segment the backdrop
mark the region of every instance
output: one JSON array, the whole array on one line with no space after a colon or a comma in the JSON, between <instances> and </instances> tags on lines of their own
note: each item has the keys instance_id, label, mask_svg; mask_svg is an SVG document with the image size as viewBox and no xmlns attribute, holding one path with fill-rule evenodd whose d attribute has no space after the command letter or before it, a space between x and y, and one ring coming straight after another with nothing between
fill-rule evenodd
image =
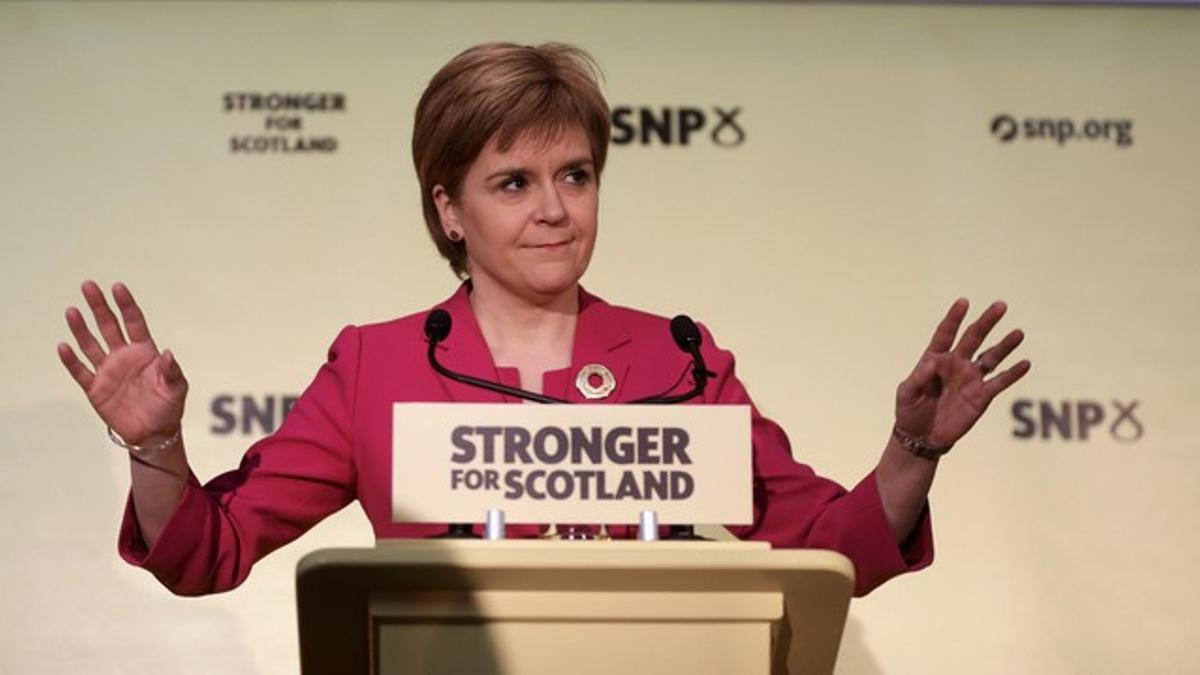
<instances>
[{"instance_id":1,"label":"backdrop","mask_svg":"<svg viewBox=\"0 0 1200 675\"><path fill-rule=\"evenodd\" d=\"M702 319L739 358L739 371L761 408L788 429L799 459L848 485L871 469L889 433L894 392L954 297L1011 303L1003 328L1023 327L1034 369L943 462L932 497L938 559L930 570L895 580L852 606L838 673L1196 672L1200 590L1200 442L1195 417L1200 391L1194 336L1200 325L1197 216L1200 211L1200 12L1174 9L639 3L91 3L0 4L0 265L4 347L0 352L0 537L0 669L9 672L289 673L297 670L293 585L294 561L312 548L373 542L362 512L354 505L260 564L244 587L218 597L179 600L115 556L115 535L128 481L128 466L54 356L55 343L70 337L62 317L84 278L127 282L143 302L159 343L175 350L192 383L185 428L194 469L205 479L234 466L247 444L277 423L285 400L306 386L339 328L419 311L449 295L457 284L425 235L408 147L413 108L429 76L456 52L485 40L568 41L588 48L604 67L616 136L602 190L601 236L586 286L612 302Z\"/></svg>"}]
</instances>

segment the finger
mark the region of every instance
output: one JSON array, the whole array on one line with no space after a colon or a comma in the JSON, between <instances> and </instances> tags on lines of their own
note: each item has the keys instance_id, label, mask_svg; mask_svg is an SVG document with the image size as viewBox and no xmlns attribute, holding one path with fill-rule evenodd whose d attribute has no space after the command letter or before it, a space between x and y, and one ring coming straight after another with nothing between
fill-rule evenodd
<instances>
[{"instance_id":1,"label":"finger","mask_svg":"<svg viewBox=\"0 0 1200 675\"><path fill-rule=\"evenodd\" d=\"M106 359L106 354L87 326L82 314L76 307L69 307L66 312L66 320L71 331L84 355L96 370Z\"/></svg>"},{"instance_id":2,"label":"finger","mask_svg":"<svg viewBox=\"0 0 1200 675\"><path fill-rule=\"evenodd\" d=\"M57 353L61 361L71 376L85 392L89 391L94 378L93 373L82 363L68 344L64 343L60 343L57 347Z\"/></svg>"},{"instance_id":3,"label":"finger","mask_svg":"<svg viewBox=\"0 0 1200 675\"><path fill-rule=\"evenodd\" d=\"M1003 316L1008 308L1005 303L998 301L991 304L976 321L971 324L964 332L958 343L953 350L956 355L969 360L979 348L990 332Z\"/></svg>"},{"instance_id":4,"label":"finger","mask_svg":"<svg viewBox=\"0 0 1200 675\"><path fill-rule=\"evenodd\" d=\"M110 351L126 343L120 326L116 317L110 308L102 291L94 281L88 280L82 286L83 294L95 318L97 326Z\"/></svg>"},{"instance_id":5,"label":"finger","mask_svg":"<svg viewBox=\"0 0 1200 675\"><path fill-rule=\"evenodd\" d=\"M1019 330L1013 330L1004 337L1001 342L985 351L976 359L976 363L985 374L994 371L1015 348L1021 344L1024 338L1023 332Z\"/></svg>"},{"instance_id":6,"label":"finger","mask_svg":"<svg viewBox=\"0 0 1200 675\"><path fill-rule=\"evenodd\" d=\"M159 372L168 386L174 387L185 382L182 370L172 352L169 349L164 351L156 363Z\"/></svg>"},{"instance_id":7,"label":"finger","mask_svg":"<svg viewBox=\"0 0 1200 675\"><path fill-rule=\"evenodd\" d=\"M112 293L122 317L129 339L134 342L146 342L153 346L154 342L143 314L129 289L122 283L113 284Z\"/></svg>"},{"instance_id":8,"label":"finger","mask_svg":"<svg viewBox=\"0 0 1200 675\"><path fill-rule=\"evenodd\" d=\"M932 355L925 355L918 363L908 378L903 381L899 388L899 396L903 399L912 399L917 397L931 385L938 372L940 358Z\"/></svg>"},{"instance_id":9,"label":"finger","mask_svg":"<svg viewBox=\"0 0 1200 675\"><path fill-rule=\"evenodd\" d=\"M1013 366L998 374L993 378L985 382L983 386L983 390L986 400L990 402L994 398L1024 376L1031 369L1031 363L1027 360L1022 360Z\"/></svg>"},{"instance_id":10,"label":"finger","mask_svg":"<svg viewBox=\"0 0 1200 675\"><path fill-rule=\"evenodd\" d=\"M963 319L968 311L969 304L966 298L959 298L951 306L946 315L941 321L937 327L928 346L927 351L936 353L949 351Z\"/></svg>"}]
</instances>

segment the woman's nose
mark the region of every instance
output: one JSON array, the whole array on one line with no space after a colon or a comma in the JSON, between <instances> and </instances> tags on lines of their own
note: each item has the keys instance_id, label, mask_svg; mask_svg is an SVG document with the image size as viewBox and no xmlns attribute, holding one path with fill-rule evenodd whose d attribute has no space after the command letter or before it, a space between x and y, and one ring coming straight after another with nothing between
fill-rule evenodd
<instances>
[{"instance_id":1,"label":"woman's nose","mask_svg":"<svg viewBox=\"0 0 1200 675\"><path fill-rule=\"evenodd\" d=\"M556 185L550 185L541 191L541 200L537 217L539 221L549 224L557 224L564 221L566 214L565 204L561 195Z\"/></svg>"}]
</instances>

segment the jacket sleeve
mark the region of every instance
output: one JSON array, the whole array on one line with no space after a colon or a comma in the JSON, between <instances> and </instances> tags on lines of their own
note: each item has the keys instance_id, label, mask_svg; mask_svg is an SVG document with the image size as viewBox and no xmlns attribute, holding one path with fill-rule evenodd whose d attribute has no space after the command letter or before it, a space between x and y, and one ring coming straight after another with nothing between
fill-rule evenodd
<instances>
[{"instance_id":1,"label":"jacket sleeve","mask_svg":"<svg viewBox=\"0 0 1200 675\"><path fill-rule=\"evenodd\" d=\"M753 524L748 526L729 526L730 531L738 537L769 541L776 547L830 549L846 555L855 568L855 596L862 596L895 575L929 566L933 557L932 529L927 505L916 527L903 545L897 545L883 509L873 471L849 491L837 483L819 476L809 467L794 460L787 436L776 423L760 414L735 374L735 363L731 353L716 347L707 331L704 331L705 358L710 369L716 373L706 397L710 403L751 405L753 458Z\"/></svg>"},{"instance_id":2,"label":"jacket sleeve","mask_svg":"<svg viewBox=\"0 0 1200 675\"><path fill-rule=\"evenodd\" d=\"M180 595L197 595L231 590L245 580L254 562L291 540L354 499L356 480L352 433L358 377L360 341L358 330L348 326L338 335L316 377L289 412L278 431L254 444L246 453L237 469L218 476L203 486L191 475L183 494L153 548L148 550L139 531L130 496L119 533L118 548L122 559L151 571L169 590Z\"/></svg>"}]
</instances>

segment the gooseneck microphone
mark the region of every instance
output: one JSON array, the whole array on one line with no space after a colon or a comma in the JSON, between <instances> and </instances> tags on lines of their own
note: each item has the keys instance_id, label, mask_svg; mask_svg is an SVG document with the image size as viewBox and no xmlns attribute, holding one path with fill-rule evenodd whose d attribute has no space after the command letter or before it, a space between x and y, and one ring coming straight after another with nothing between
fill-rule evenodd
<instances>
[{"instance_id":1,"label":"gooseneck microphone","mask_svg":"<svg viewBox=\"0 0 1200 675\"><path fill-rule=\"evenodd\" d=\"M448 336L452 327L452 321L449 312L439 308L430 312L424 324L424 332L429 341L428 360L436 372L452 380L491 391L540 403L553 404L570 403L565 400L540 394L490 381L454 372L446 368L437 360L436 351L437 345Z\"/></svg>"},{"instance_id":2,"label":"gooseneck microphone","mask_svg":"<svg viewBox=\"0 0 1200 675\"><path fill-rule=\"evenodd\" d=\"M452 325L452 321L448 312L439 308L431 311L426 320L424 326L424 332L426 336L430 341L435 343L440 342L445 339L449 335Z\"/></svg>"},{"instance_id":3,"label":"gooseneck microphone","mask_svg":"<svg viewBox=\"0 0 1200 675\"><path fill-rule=\"evenodd\" d=\"M677 346L692 357L693 362L692 371L694 386L690 391L675 395L663 394L630 401L633 404L673 404L689 400L703 393L707 385L708 379L716 375L708 370L700 350L702 343L702 335L698 327L690 317L681 314L674 317L670 323L670 331Z\"/></svg>"},{"instance_id":4,"label":"gooseneck microphone","mask_svg":"<svg viewBox=\"0 0 1200 675\"><path fill-rule=\"evenodd\" d=\"M566 404L570 401L544 395L451 371L438 361L436 352L438 344L447 338L452 328L451 314L439 308L431 311L425 320L424 331L429 343L427 358L432 368L441 375L455 381L487 390L545 404ZM684 315L678 315L671 320L670 329L676 345L692 357L693 388L687 392L675 395L663 394L630 401L631 404L673 404L689 400L703 393L709 378L716 375L707 369L701 352L702 334L692 319ZM696 535L692 525L671 525L667 539L702 540L706 538ZM437 538L479 538L468 524L455 523L449 525L448 531Z\"/></svg>"},{"instance_id":5,"label":"gooseneck microphone","mask_svg":"<svg viewBox=\"0 0 1200 675\"><path fill-rule=\"evenodd\" d=\"M436 351L438 344L447 338L452 328L452 318L446 310L438 308L431 311L424 322L424 331L429 343L427 358L432 368L441 375L455 381L487 390L544 404L569 404L567 400L536 393L452 371L438 361ZM702 344L702 335L694 321L685 315L678 315L671 320L670 329L676 345L693 359L692 373L694 385L690 391L675 395L661 394L634 400L629 404L673 404L689 400L703 393L709 378L715 376L706 366L700 348Z\"/></svg>"}]
</instances>

